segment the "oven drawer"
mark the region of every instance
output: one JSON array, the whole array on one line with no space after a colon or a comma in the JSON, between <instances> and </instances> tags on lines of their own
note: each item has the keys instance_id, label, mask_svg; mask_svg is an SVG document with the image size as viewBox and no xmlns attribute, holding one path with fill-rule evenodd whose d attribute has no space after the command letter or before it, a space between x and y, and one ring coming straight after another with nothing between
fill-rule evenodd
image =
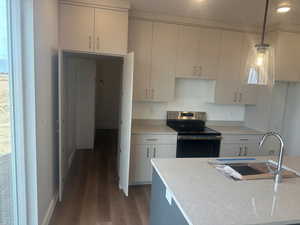
<instances>
[{"instance_id":1,"label":"oven drawer","mask_svg":"<svg viewBox=\"0 0 300 225\"><path fill-rule=\"evenodd\" d=\"M177 135L133 135L132 138L132 142L135 144L171 144L176 145L177 141Z\"/></svg>"}]
</instances>

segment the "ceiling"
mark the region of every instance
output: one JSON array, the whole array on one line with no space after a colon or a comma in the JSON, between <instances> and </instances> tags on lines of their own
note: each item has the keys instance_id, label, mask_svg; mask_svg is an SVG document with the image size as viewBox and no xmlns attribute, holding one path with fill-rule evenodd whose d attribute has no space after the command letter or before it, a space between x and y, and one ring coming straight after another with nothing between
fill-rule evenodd
<instances>
[{"instance_id":1,"label":"ceiling","mask_svg":"<svg viewBox=\"0 0 300 225\"><path fill-rule=\"evenodd\" d=\"M134 10L160 14L166 14L174 16L178 16L211 20L229 24L254 25L258 25L262 23L265 5L265 0L129 0L131 4L131 8ZM270 0L271 8L270 6L269 23L274 24L282 23L287 24L300 24L300 0ZM292 7L291 11L285 14L280 14L276 13L277 5L288 1Z\"/></svg>"}]
</instances>

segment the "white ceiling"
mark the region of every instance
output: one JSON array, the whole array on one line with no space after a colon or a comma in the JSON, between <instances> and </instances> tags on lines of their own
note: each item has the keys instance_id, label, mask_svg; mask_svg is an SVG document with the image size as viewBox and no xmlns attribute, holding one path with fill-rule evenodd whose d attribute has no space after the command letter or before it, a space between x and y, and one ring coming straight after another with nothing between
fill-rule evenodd
<instances>
[{"instance_id":1,"label":"white ceiling","mask_svg":"<svg viewBox=\"0 0 300 225\"><path fill-rule=\"evenodd\" d=\"M254 25L258 25L262 23L265 5L265 0L129 0L131 3L131 8L135 10L161 14L166 14L174 16L181 16L186 17L212 20L224 23L231 24ZM269 18L269 23L274 24L281 23L296 24L300 24L300 0L270 0L271 4ZM284 2L289 1L292 7L291 11L285 14L280 14L276 13L276 9L279 4Z\"/></svg>"}]
</instances>

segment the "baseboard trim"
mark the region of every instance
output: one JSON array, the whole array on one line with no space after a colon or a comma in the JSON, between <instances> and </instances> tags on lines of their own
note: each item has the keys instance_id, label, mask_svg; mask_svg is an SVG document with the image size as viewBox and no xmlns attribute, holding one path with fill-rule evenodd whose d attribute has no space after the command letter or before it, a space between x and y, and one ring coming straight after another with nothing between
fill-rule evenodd
<instances>
[{"instance_id":1,"label":"baseboard trim","mask_svg":"<svg viewBox=\"0 0 300 225\"><path fill-rule=\"evenodd\" d=\"M48 209L42 223L42 225L49 225L51 219L55 208L58 201L58 193L56 193L54 197L51 201L49 205Z\"/></svg>"}]
</instances>

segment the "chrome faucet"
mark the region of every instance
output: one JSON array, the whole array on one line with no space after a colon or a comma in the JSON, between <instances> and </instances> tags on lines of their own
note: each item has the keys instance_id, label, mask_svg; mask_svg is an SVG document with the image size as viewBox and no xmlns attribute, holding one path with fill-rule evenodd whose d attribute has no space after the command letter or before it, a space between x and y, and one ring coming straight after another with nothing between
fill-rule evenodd
<instances>
[{"instance_id":1,"label":"chrome faucet","mask_svg":"<svg viewBox=\"0 0 300 225\"><path fill-rule=\"evenodd\" d=\"M279 140L280 144L280 152L278 157L277 168L276 172L275 173L275 182L277 183L281 183L282 181L282 174L281 176L283 160L284 152L284 144L283 137L278 133L272 131L265 134L260 142L259 147L260 152L262 149L262 147L265 141L268 137L273 136L277 138Z\"/></svg>"}]
</instances>

